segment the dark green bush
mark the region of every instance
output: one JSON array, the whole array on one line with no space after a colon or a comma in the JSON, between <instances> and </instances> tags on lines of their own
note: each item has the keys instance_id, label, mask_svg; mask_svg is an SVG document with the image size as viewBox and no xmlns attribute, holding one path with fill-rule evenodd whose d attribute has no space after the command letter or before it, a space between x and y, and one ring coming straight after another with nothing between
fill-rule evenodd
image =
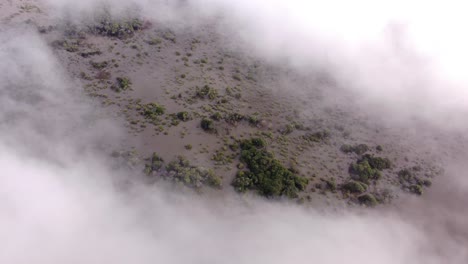
<instances>
[{"instance_id":1,"label":"dark green bush","mask_svg":"<svg viewBox=\"0 0 468 264\"><path fill-rule=\"evenodd\" d=\"M118 86L118 87L120 91L122 90L126 90L130 87L131 83L130 79L126 77L118 77L116 78Z\"/></svg>"},{"instance_id":2,"label":"dark green bush","mask_svg":"<svg viewBox=\"0 0 468 264\"><path fill-rule=\"evenodd\" d=\"M357 155L361 155L368 151L369 149L369 148L366 144L350 145L345 144L341 146L340 150L345 153L356 153Z\"/></svg>"},{"instance_id":3,"label":"dark green bush","mask_svg":"<svg viewBox=\"0 0 468 264\"><path fill-rule=\"evenodd\" d=\"M241 149L241 155L240 160L246 164L248 171L242 171L238 173L232 184L236 190L242 192L251 189L256 190L260 194L267 197L274 197L285 196L291 198L296 198L299 192L305 189L308 183L308 179L296 175L282 165L279 161L275 159L273 155L265 149L266 142L258 137L253 139L242 141L240 145Z\"/></svg>"},{"instance_id":4,"label":"dark green bush","mask_svg":"<svg viewBox=\"0 0 468 264\"><path fill-rule=\"evenodd\" d=\"M378 170L371 167L367 160L363 160L365 161L359 161L356 163L351 164L349 171L352 176L354 176L355 179L367 184L372 180L376 180L380 179L381 175L379 171Z\"/></svg>"},{"instance_id":5,"label":"dark green bush","mask_svg":"<svg viewBox=\"0 0 468 264\"><path fill-rule=\"evenodd\" d=\"M364 194L358 197L359 204L365 205L369 207L373 207L377 205L378 203L377 199L371 194Z\"/></svg>"},{"instance_id":6,"label":"dark green bush","mask_svg":"<svg viewBox=\"0 0 468 264\"><path fill-rule=\"evenodd\" d=\"M336 190L337 189L337 185L335 180L333 177L332 179L328 179L324 180L325 186L326 189L332 191L332 192Z\"/></svg>"},{"instance_id":7,"label":"dark green bush","mask_svg":"<svg viewBox=\"0 0 468 264\"><path fill-rule=\"evenodd\" d=\"M132 37L136 31L142 30L143 23L137 19L133 19L125 21L121 21L111 20L110 17L106 17L100 20L98 24L90 28L92 32L101 35L111 37L116 37L122 39Z\"/></svg>"},{"instance_id":8,"label":"dark green bush","mask_svg":"<svg viewBox=\"0 0 468 264\"><path fill-rule=\"evenodd\" d=\"M147 103L149 104L140 105L138 106L141 115L154 124L158 121L158 117L164 114L166 109L162 106L158 104L154 103Z\"/></svg>"},{"instance_id":9,"label":"dark green bush","mask_svg":"<svg viewBox=\"0 0 468 264\"><path fill-rule=\"evenodd\" d=\"M155 153L153 153L151 158L149 160L149 164L146 164L145 167L145 173L148 175L155 171L159 171L163 166L164 164L164 160Z\"/></svg>"},{"instance_id":10,"label":"dark green bush","mask_svg":"<svg viewBox=\"0 0 468 264\"><path fill-rule=\"evenodd\" d=\"M404 168L398 172L399 180L400 184L403 189L408 190L412 193L419 195L423 195L423 187L429 187L433 184L432 183L429 179L424 179L424 180L419 177L415 175L413 170L407 168ZM416 168L416 172L420 171L420 168Z\"/></svg>"},{"instance_id":11,"label":"dark green bush","mask_svg":"<svg viewBox=\"0 0 468 264\"><path fill-rule=\"evenodd\" d=\"M202 99L208 98L208 99L212 100L218 97L218 91L214 88L213 88L208 85L206 85L201 88L196 87L196 92L195 96Z\"/></svg>"},{"instance_id":12,"label":"dark green bush","mask_svg":"<svg viewBox=\"0 0 468 264\"><path fill-rule=\"evenodd\" d=\"M216 112L212 115L211 116L211 117L213 120L220 121L223 117L221 113L217 112Z\"/></svg>"},{"instance_id":13,"label":"dark green bush","mask_svg":"<svg viewBox=\"0 0 468 264\"><path fill-rule=\"evenodd\" d=\"M410 192L411 192L418 195L422 195L423 193L423 187L420 185L411 185L409 188Z\"/></svg>"},{"instance_id":14,"label":"dark green bush","mask_svg":"<svg viewBox=\"0 0 468 264\"><path fill-rule=\"evenodd\" d=\"M360 162L367 161L369 164L373 169L382 170L391 168L391 163L389 159L380 157L376 157L372 155L368 154L367 154L363 156L358 163Z\"/></svg>"},{"instance_id":15,"label":"dark green bush","mask_svg":"<svg viewBox=\"0 0 468 264\"><path fill-rule=\"evenodd\" d=\"M366 184L356 181L351 180L343 185L342 186L341 188L342 190L347 192L360 194L365 192L366 191L368 186Z\"/></svg>"},{"instance_id":16,"label":"dark green bush","mask_svg":"<svg viewBox=\"0 0 468 264\"><path fill-rule=\"evenodd\" d=\"M91 61L91 66L92 64L93 68L101 70L107 67L108 66L108 62L107 61L97 62Z\"/></svg>"},{"instance_id":17,"label":"dark green bush","mask_svg":"<svg viewBox=\"0 0 468 264\"><path fill-rule=\"evenodd\" d=\"M189 161L185 158L180 155L177 159L169 163L166 167L168 173L164 175L165 178L172 180L175 182L181 183L188 187L195 188L200 188L204 185L215 188L221 188L222 181L220 177L215 174L213 170L196 167L191 165Z\"/></svg>"},{"instance_id":18,"label":"dark green bush","mask_svg":"<svg viewBox=\"0 0 468 264\"><path fill-rule=\"evenodd\" d=\"M185 122L191 120L191 117L189 113L185 111L181 112L178 112L176 115L179 120L180 118L180 120Z\"/></svg>"},{"instance_id":19,"label":"dark green bush","mask_svg":"<svg viewBox=\"0 0 468 264\"><path fill-rule=\"evenodd\" d=\"M318 132L312 133L308 133L302 137L306 140L310 142L320 142L325 140L329 138L330 137L330 133L327 131L320 131Z\"/></svg>"},{"instance_id":20,"label":"dark green bush","mask_svg":"<svg viewBox=\"0 0 468 264\"><path fill-rule=\"evenodd\" d=\"M204 131L211 132L215 132L216 130L214 124L215 123L211 120L206 118L203 118L200 123L201 127Z\"/></svg>"},{"instance_id":21,"label":"dark green bush","mask_svg":"<svg viewBox=\"0 0 468 264\"><path fill-rule=\"evenodd\" d=\"M238 113L230 113L225 116L225 121L230 124L235 124L243 120L244 120L245 117L242 115Z\"/></svg>"}]
</instances>

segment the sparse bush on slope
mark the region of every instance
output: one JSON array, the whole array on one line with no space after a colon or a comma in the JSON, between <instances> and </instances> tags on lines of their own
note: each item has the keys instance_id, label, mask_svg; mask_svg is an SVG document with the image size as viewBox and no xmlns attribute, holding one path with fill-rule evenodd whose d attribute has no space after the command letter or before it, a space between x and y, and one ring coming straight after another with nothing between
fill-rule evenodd
<instances>
[{"instance_id":1,"label":"sparse bush on slope","mask_svg":"<svg viewBox=\"0 0 468 264\"><path fill-rule=\"evenodd\" d=\"M308 179L296 175L282 165L279 161L275 159L273 155L265 149L266 144L265 141L259 138L242 141L240 145L241 149L241 155L240 160L246 164L248 171L239 171L232 184L237 191L242 192L249 190L255 190L260 194L267 197L274 197L285 196L291 198L297 198L299 192L304 190L308 183Z\"/></svg>"}]
</instances>

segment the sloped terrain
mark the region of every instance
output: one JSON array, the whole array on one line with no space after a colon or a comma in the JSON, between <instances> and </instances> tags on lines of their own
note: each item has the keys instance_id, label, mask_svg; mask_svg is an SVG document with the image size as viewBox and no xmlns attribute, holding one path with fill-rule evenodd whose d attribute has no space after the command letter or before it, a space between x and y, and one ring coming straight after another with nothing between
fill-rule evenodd
<instances>
[{"instance_id":1,"label":"sloped terrain","mask_svg":"<svg viewBox=\"0 0 468 264\"><path fill-rule=\"evenodd\" d=\"M361 204L370 206L390 202L402 194L422 195L432 184L432 179L441 173L441 161L434 151L425 145L426 140L432 140L433 135L415 135L414 131L392 126L360 107L359 97L333 86L333 81L325 75L299 73L285 65L279 65L251 54L227 35L219 33L216 20L206 21L201 25L177 27L135 15L127 17L114 17L103 11L84 23L52 19L47 18L47 12L35 1L10 2L1 3L3 23L13 26L27 24L45 39L67 72L80 84L76 86L103 107L105 113L126 127L127 134L124 142L117 142L108 151L110 155L123 162L152 181L166 180L201 191L213 191L222 194L235 190L241 193L259 194L271 198L282 197L313 205L326 203L334 205Z\"/></svg>"}]
</instances>

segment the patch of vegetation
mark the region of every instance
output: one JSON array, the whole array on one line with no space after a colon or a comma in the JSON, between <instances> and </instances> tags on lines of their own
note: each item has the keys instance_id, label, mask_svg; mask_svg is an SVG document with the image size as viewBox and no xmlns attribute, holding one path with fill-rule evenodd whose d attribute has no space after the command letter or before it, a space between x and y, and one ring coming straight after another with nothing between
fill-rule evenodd
<instances>
[{"instance_id":1,"label":"patch of vegetation","mask_svg":"<svg viewBox=\"0 0 468 264\"><path fill-rule=\"evenodd\" d=\"M363 205L370 207L373 207L377 205L378 203L378 202L374 195L370 194L364 194L358 197L359 204Z\"/></svg>"},{"instance_id":2,"label":"patch of vegetation","mask_svg":"<svg viewBox=\"0 0 468 264\"><path fill-rule=\"evenodd\" d=\"M77 41L69 41L65 40L61 41L60 40L53 42L53 44L52 44L54 47L61 48L71 53L76 52L79 50L79 44L81 44Z\"/></svg>"},{"instance_id":3,"label":"patch of vegetation","mask_svg":"<svg viewBox=\"0 0 468 264\"><path fill-rule=\"evenodd\" d=\"M233 158L231 155L227 155L222 151L217 151L213 154L212 159L214 162L215 160L215 164L218 165L226 165L232 163Z\"/></svg>"},{"instance_id":4,"label":"patch of vegetation","mask_svg":"<svg viewBox=\"0 0 468 264\"><path fill-rule=\"evenodd\" d=\"M116 77L117 85L113 85L112 88L114 90L117 92L125 91L126 90L130 88L131 84L131 82L129 78L125 77Z\"/></svg>"},{"instance_id":5,"label":"patch of vegetation","mask_svg":"<svg viewBox=\"0 0 468 264\"><path fill-rule=\"evenodd\" d=\"M226 115L225 118L224 118L227 123L234 125L243 120L244 120L245 117L242 115L238 113L230 113Z\"/></svg>"},{"instance_id":6,"label":"patch of vegetation","mask_svg":"<svg viewBox=\"0 0 468 264\"><path fill-rule=\"evenodd\" d=\"M150 45L158 45L162 43L162 40L159 38L153 38L149 40L146 42Z\"/></svg>"},{"instance_id":7,"label":"patch of vegetation","mask_svg":"<svg viewBox=\"0 0 468 264\"><path fill-rule=\"evenodd\" d=\"M89 51L84 51L80 53L80 56L84 57L82 58L87 58L93 56L99 55L103 53L99 50L91 50Z\"/></svg>"},{"instance_id":8,"label":"patch of vegetation","mask_svg":"<svg viewBox=\"0 0 468 264\"><path fill-rule=\"evenodd\" d=\"M420 185L413 185L409 186L410 193L411 192L418 195L422 195L423 193L423 187Z\"/></svg>"},{"instance_id":9,"label":"patch of vegetation","mask_svg":"<svg viewBox=\"0 0 468 264\"><path fill-rule=\"evenodd\" d=\"M91 64L93 68L101 70L107 67L108 66L108 62L107 61L97 62L91 61Z\"/></svg>"},{"instance_id":10,"label":"patch of vegetation","mask_svg":"<svg viewBox=\"0 0 468 264\"><path fill-rule=\"evenodd\" d=\"M219 176L215 174L213 170L192 166L186 158L179 156L176 160L171 162L166 166L167 174L164 175L164 178L169 179L177 183L181 183L188 187L194 188L198 189L205 185L214 188L221 188L222 184L222 180Z\"/></svg>"},{"instance_id":11,"label":"patch of vegetation","mask_svg":"<svg viewBox=\"0 0 468 264\"><path fill-rule=\"evenodd\" d=\"M345 153L356 153L357 155L361 155L368 151L369 149L369 147L365 144L351 145L345 144L340 147L340 150Z\"/></svg>"},{"instance_id":12,"label":"patch of vegetation","mask_svg":"<svg viewBox=\"0 0 468 264\"><path fill-rule=\"evenodd\" d=\"M164 164L164 160L155 153L153 153L151 157L151 158L148 159L149 163L145 165L145 170L144 170L146 175L150 175L154 172L156 172L160 170L163 166Z\"/></svg>"},{"instance_id":13,"label":"patch of vegetation","mask_svg":"<svg viewBox=\"0 0 468 264\"><path fill-rule=\"evenodd\" d=\"M368 186L361 182L352 180L342 185L341 188L343 191L355 194L360 194L364 193L367 190Z\"/></svg>"},{"instance_id":14,"label":"patch of vegetation","mask_svg":"<svg viewBox=\"0 0 468 264\"><path fill-rule=\"evenodd\" d=\"M176 115L178 119L185 122L190 120L192 119L191 115L187 112L185 111L181 111L183 112L178 112Z\"/></svg>"},{"instance_id":15,"label":"patch of vegetation","mask_svg":"<svg viewBox=\"0 0 468 264\"><path fill-rule=\"evenodd\" d=\"M294 124L288 124L285 126L278 130L280 131L279 132L283 135L287 135L292 133L295 129L295 128Z\"/></svg>"},{"instance_id":16,"label":"patch of vegetation","mask_svg":"<svg viewBox=\"0 0 468 264\"><path fill-rule=\"evenodd\" d=\"M265 149L266 143L262 138L252 138L254 139L244 140L240 143L241 153L240 159L246 166L249 171L239 171L232 183L233 187L239 192L244 192L248 190L256 190L259 194L270 198L283 196L291 198L297 198L299 192L305 190L308 183L308 179L299 176L284 167L273 155Z\"/></svg>"},{"instance_id":17,"label":"patch of vegetation","mask_svg":"<svg viewBox=\"0 0 468 264\"><path fill-rule=\"evenodd\" d=\"M327 190L334 192L336 191L337 187L337 186L336 182L334 178L330 178L332 179L322 179L322 180L324 183L324 189Z\"/></svg>"},{"instance_id":18,"label":"patch of vegetation","mask_svg":"<svg viewBox=\"0 0 468 264\"><path fill-rule=\"evenodd\" d=\"M115 37L121 39L129 38L134 36L135 32L136 32L142 29L143 25L142 21L138 19L133 19L121 21L113 20L108 17L102 19L95 25L89 28L91 31L99 35L111 37Z\"/></svg>"},{"instance_id":19,"label":"patch of vegetation","mask_svg":"<svg viewBox=\"0 0 468 264\"><path fill-rule=\"evenodd\" d=\"M420 195L422 195L424 187L429 187L433 184L432 183L429 179L422 179L414 174L418 171L420 171L415 168L411 169L407 168L403 169L398 172L399 180L400 184L403 189L415 194Z\"/></svg>"},{"instance_id":20,"label":"patch of vegetation","mask_svg":"<svg viewBox=\"0 0 468 264\"><path fill-rule=\"evenodd\" d=\"M174 33L170 31L168 31L163 34L163 38L174 43L176 43L176 37Z\"/></svg>"},{"instance_id":21,"label":"patch of vegetation","mask_svg":"<svg viewBox=\"0 0 468 264\"><path fill-rule=\"evenodd\" d=\"M213 121L207 118L203 118L200 124L202 129L207 132L212 132L210 133L216 132L216 127L215 129L214 123Z\"/></svg>"},{"instance_id":22,"label":"patch of vegetation","mask_svg":"<svg viewBox=\"0 0 468 264\"><path fill-rule=\"evenodd\" d=\"M209 98L207 99L213 100L218 97L218 93L217 89L213 88L208 85L206 85L201 88L196 87L196 92L195 96L199 98L204 99Z\"/></svg>"},{"instance_id":23,"label":"patch of vegetation","mask_svg":"<svg viewBox=\"0 0 468 264\"><path fill-rule=\"evenodd\" d=\"M261 121L258 116L254 115L251 115L247 117L247 119L249 123L251 126L255 126L259 125Z\"/></svg>"},{"instance_id":24,"label":"patch of vegetation","mask_svg":"<svg viewBox=\"0 0 468 264\"><path fill-rule=\"evenodd\" d=\"M378 170L382 170L391 168L391 164L392 165L389 159L388 158L376 157L372 155L368 154L366 154L359 160L362 161L368 161L369 165L373 168Z\"/></svg>"},{"instance_id":25,"label":"patch of vegetation","mask_svg":"<svg viewBox=\"0 0 468 264\"><path fill-rule=\"evenodd\" d=\"M147 103L149 104L139 105L140 114L153 123L157 123L155 122L157 121L159 116L163 115L165 112L165 108L162 106L156 103Z\"/></svg>"},{"instance_id":26,"label":"patch of vegetation","mask_svg":"<svg viewBox=\"0 0 468 264\"><path fill-rule=\"evenodd\" d=\"M329 132L324 130L325 131L321 131L313 133L308 133L302 137L307 141L312 142L321 142L329 138L330 137L330 133Z\"/></svg>"},{"instance_id":27,"label":"patch of vegetation","mask_svg":"<svg viewBox=\"0 0 468 264\"><path fill-rule=\"evenodd\" d=\"M211 116L211 117L213 120L220 121L223 117L221 113L217 112L216 112L212 115Z\"/></svg>"}]
</instances>

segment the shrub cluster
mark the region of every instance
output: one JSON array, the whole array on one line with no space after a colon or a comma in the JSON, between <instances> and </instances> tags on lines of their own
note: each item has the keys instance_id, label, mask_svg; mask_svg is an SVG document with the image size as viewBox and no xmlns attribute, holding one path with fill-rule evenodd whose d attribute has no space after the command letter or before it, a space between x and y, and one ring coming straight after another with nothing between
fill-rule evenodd
<instances>
[{"instance_id":1,"label":"shrub cluster","mask_svg":"<svg viewBox=\"0 0 468 264\"><path fill-rule=\"evenodd\" d=\"M164 114L166 109L162 106L156 103L147 103L149 104L139 105L138 107L140 114L143 116L149 121L155 124L158 120L159 116Z\"/></svg>"},{"instance_id":2,"label":"shrub cluster","mask_svg":"<svg viewBox=\"0 0 468 264\"><path fill-rule=\"evenodd\" d=\"M135 32L141 30L143 26L143 22L138 19L133 19L126 21L115 21L108 18L104 18L95 25L90 28L92 32L104 36L112 37L116 37L122 39L128 38L133 36Z\"/></svg>"},{"instance_id":3,"label":"shrub cluster","mask_svg":"<svg viewBox=\"0 0 468 264\"><path fill-rule=\"evenodd\" d=\"M423 193L424 187L429 187L433 184L432 183L429 179L421 179L421 178L414 175L415 172L410 169L406 168L401 170L398 173L399 181L403 189L411 192L418 195L422 195Z\"/></svg>"},{"instance_id":4,"label":"shrub cluster","mask_svg":"<svg viewBox=\"0 0 468 264\"><path fill-rule=\"evenodd\" d=\"M172 180L177 183L181 183L188 187L196 188L200 188L204 185L215 188L221 188L222 184L222 181L220 177L214 173L214 171L210 169L201 168L191 165L187 159L179 155L176 160L169 163L166 167L167 173L163 176L167 179Z\"/></svg>"},{"instance_id":5,"label":"shrub cluster","mask_svg":"<svg viewBox=\"0 0 468 264\"><path fill-rule=\"evenodd\" d=\"M346 192L360 194L364 193L367 189L368 187L367 185L361 182L352 180L346 183L341 186L341 189Z\"/></svg>"},{"instance_id":6,"label":"shrub cluster","mask_svg":"<svg viewBox=\"0 0 468 264\"><path fill-rule=\"evenodd\" d=\"M185 122L191 120L191 116L188 112L184 111L180 112L179 111L176 115L178 119Z\"/></svg>"},{"instance_id":7,"label":"shrub cluster","mask_svg":"<svg viewBox=\"0 0 468 264\"><path fill-rule=\"evenodd\" d=\"M125 77L118 77L116 78L117 84L117 86L114 86L113 89L117 92L124 91L131 87L131 82L129 78Z\"/></svg>"},{"instance_id":8,"label":"shrub cluster","mask_svg":"<svg viewBox=\"0 0 468 264\"><path fill-rule=\"evenodd\" d=\"M203 118L200 123L201 128L205 131L208 132L212 133L216 132L216 128L215 128L213 120L207 118Z\"/></svg>"},{"instance_id":9,"label":"shrub cluster","mask_svg":"<svg viewBox=\"0 0 468 264\"><path fill-rule=\"evenodd\" d=\"M196 97L203 99L205 99L207 98L211 100L212 100L218 97L218 93L217 89L213 88L208 85L206 85L201 88L198 88L197 86L195 96Z\"/></svg>"},{"instance_id":10,"label":"shrub cluster","mask_svg":"<svg viewBox=\"0 0 468 264\"><path fill-rule=\"evenodd\" d=\"M391 162L386 158L376 157L372 155L366 154L360 159L355 163L351 164L349 168L349 171L353 178L364 183L369 184L370 180L376 180L380 179L382 170L387 169L391 167Z\"/></svg>"},{"instance_id":11,"label":"shrub cluster","mask_svg":"<svg viewBox=\"0 0 468 264\"><path fill-rule=\"evenodd\" d=\"M304 139L310 142L320 142L325 140L329 138L330 137L330 133L329 132L324 130L325 131L321 131L313 133L308 133L302 137L304 138Z\"/></svg>"},{"instance_id":12,"label":"shrub cluster","mask_svg":"<svg viewBox=\"0 0 468 264\"><path fill-rule=\"evenodd\" d=\"M160 170L163 166L164 164L164 160L155 153L154 152L149 160L149 163L145 165L145 172L147 175L151 175L153 173L151 172L156 172Z\"/></svg>"},{"instance_id":13,"label":"shrub cluster","mask_svg":"<svg viewBox=\"0 0 468 264\"><path fill-rule=\"evenodd\" d=\"M377 205L378 203L378 202L374 195L370 194L364 194L358 197L359 204L365 205L369 207L373 207Z\"/></svg>"},{"instance_id":14,"label":"shrub cluster","mask_svg":"<svg viewBox=\"0 0 468 264\"><path fill-rule=\"evenodd\" d=\"M357 155L361 155L368 151L369 149L369 147L365 144L351 145L345 144L340 147L340 150L345 153L356 153Z\"/></svg>"},{"instance_id":15,"label":"shrub cluster","mask_svg":"<svg viewBox=\"0 0 468 264\"><path fill-rule=\"evenodd\" d=\"M285 196L291 198L297 198L299 192L304 190L308 183L308 179L299 176L287 169L269 152L265 148L266 144L264 140L260 138L254 138L249 140L245 140L240 143L241 153L240 160L245 164L248 171L239 171L232 184L235 189L239 192L244 192L248 190L255 190L261 195L268 197L274 197Z\"/></svg>"}]
</instances>

